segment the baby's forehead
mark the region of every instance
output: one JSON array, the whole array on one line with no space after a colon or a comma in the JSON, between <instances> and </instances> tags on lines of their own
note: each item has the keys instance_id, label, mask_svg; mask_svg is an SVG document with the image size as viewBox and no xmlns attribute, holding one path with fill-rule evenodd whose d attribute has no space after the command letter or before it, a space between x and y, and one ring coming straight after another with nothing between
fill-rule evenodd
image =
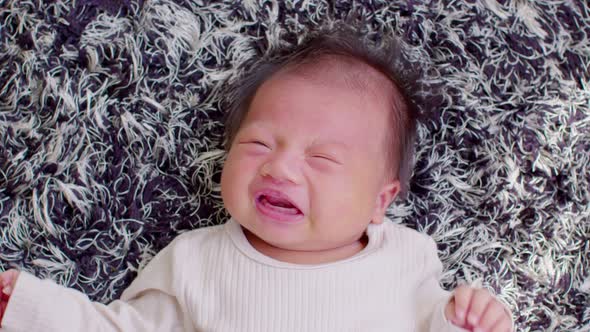
<instances>
[{"instance_id":1,"label":"baby's forehead","mask_svg":"<svg viewBox=\"0 0 590 332\"><path fill-rule=\"evenodd\" d=\"M370 65L353 57L344 55L322 55L314 58L309 58L304 62L292 65L288 65L279 71L278 74L294 75L314 81L314 83L326 84L332 86L340 86L345 89L365 95L369 95L380 98L395 98L395 92L396 88L393 82L386 75Z\"/></svg>"},{"instance_id":2,"label":"baby's forehead","mask_svg":"<svg viewBox=\"0 0 590 332\"><path fill-rule=\"evenodd\" d=\"M311 125L317 124L318 130L323 125L332 128L347 126L362 128L364 123L373 123L373 134L377 130L378 124L384 121L388 124L392 109L390 100L391 88L387 89L387 85L393 84L382 74L368 65L342 57L338 59L320 59L320 61L305 63L290 67L284 67L273 75L273 77L262 85L250 105L250 110L243 130L249 124L258 122L275 124L280 121L290 123L296 118L302 121L311 121ZM359 131L348 128L347 133L344 137L350 137ZM361 116L364 120L359 120L357 116ZM284 114L298 114L292 116Z\"/></svg>"}]
</instances>

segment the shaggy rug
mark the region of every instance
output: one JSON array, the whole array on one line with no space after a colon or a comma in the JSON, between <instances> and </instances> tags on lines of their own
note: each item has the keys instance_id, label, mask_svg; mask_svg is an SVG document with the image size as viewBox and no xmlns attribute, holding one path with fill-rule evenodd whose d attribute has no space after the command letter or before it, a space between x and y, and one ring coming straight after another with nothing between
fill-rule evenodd
<instances>
[{"instance_id":1,"label":"shaggy rug","mask_svg":"<svg viewBox=\"0 0 590 332\"><path fill-rule=\"evenodd\" d=\"M227 216L220 202L219 177L224 155L222 150L223 88L243 71L243 65L276 47L297 42L309 28L356 13L367 20L366 30L376 36L386 33L402 36L412 60L428 69L422 82L442 86L435 96L434 110L419 128L416 164L408 198L393 205L388 213L393 220L434 236L446 270L442 281L447 288L466 280L492 289L513 309L518 331L590 331L590 7L585 1L407 0L322 1L288 0L207 1L137 0L0 0L0 270L17 267L85 292L91 299L106 303L118 297L144 265L175 236L190 229L223 223Z\"/></svg>"}]
</instances>

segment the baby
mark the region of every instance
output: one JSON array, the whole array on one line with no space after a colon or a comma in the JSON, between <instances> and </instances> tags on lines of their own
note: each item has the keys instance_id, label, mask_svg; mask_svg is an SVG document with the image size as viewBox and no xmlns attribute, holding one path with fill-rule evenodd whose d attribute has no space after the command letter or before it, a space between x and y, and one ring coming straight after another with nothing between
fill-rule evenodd
<instances>
[{"instance_id":1,"label":"baby","mask_svg":"<svg viewBox=\"0 0 590 332\"><path fill-rule=\"evenodd\" d=\"M23 271L10 270L0 274L0 309L1 331L343 331L467 331L508 332L513 329L510 312L486 290L462 286L449 293L441 289L438 280L442 267L433 241L427 236L393 223L385 217L386 210L396 197L405 193L411 168L416 122L416 109L395 68L388 59L395 44L389 44L389 48L377 48L348 28L336 26L316 33L289 53L266 58L240 81L226 124L227 157L221 179L222 199L231 217L225 224L184 232L153 258L121 296L108 305L92 302L82 293L33 276Z\"/></svg>"}]
</instances>

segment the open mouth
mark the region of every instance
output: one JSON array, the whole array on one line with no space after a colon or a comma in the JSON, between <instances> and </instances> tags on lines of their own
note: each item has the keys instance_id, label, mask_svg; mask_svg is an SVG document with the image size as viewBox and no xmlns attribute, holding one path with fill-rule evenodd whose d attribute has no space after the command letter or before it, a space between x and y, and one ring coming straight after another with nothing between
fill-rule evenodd
<instances>
[{"instance_id":1,"label":"open mouth","mask_svg":"<svg viewBox=\"0 0 590 332\"><path fill-rule=\"evenodd\" d=\"M294 205L289 201L285 199L280 198L262 194L258 196L257 201L262 205L268 208L276 211L282 213L294 215L301 214L301 211Z\"/></svg>"},{"instance_id":2,"label":"open mouth","mask_svg":"<svg viewBox=\"0 0 590 332\"><path fill-rule=\"evenodd\" d=\"M258 211L264 216L274 221L287 222L294 222L302 219L303 215L302 211L287 197L282 193L270 190L264 190L257 194L255 200L255 204Z\"/></svg>"}]
</instances>

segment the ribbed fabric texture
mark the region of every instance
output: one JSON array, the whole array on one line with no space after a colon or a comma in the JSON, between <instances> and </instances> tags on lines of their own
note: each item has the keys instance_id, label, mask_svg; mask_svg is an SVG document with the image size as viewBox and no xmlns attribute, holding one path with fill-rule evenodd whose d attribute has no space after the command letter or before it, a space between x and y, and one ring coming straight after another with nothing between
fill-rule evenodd
<instances>
[{"instance_id":1,"label":"ribbed fabric texture","mask_svg":"<svg viewBox=\"0 0 590 332\"><path fill-rule=\"evenodd\" d=\"M442 312L450 294L441 289L437 280L442 266L437 257L434 242L426 236L386 220L383 224L368 226L369 243L362 251L352 257L335 262L317 265L301 265L282 262L263 255L250 245L237 222L230 220L226 224L190 231L178 237L152 260L118 299L107 305L90 302L84 294L58 285L51 281L42 281L23 271L16 285L5 314L2 331L28 332L41 331L240 331L244 332L291 331L465 331L447 322Z\"/></svg>"}]
</instances>

